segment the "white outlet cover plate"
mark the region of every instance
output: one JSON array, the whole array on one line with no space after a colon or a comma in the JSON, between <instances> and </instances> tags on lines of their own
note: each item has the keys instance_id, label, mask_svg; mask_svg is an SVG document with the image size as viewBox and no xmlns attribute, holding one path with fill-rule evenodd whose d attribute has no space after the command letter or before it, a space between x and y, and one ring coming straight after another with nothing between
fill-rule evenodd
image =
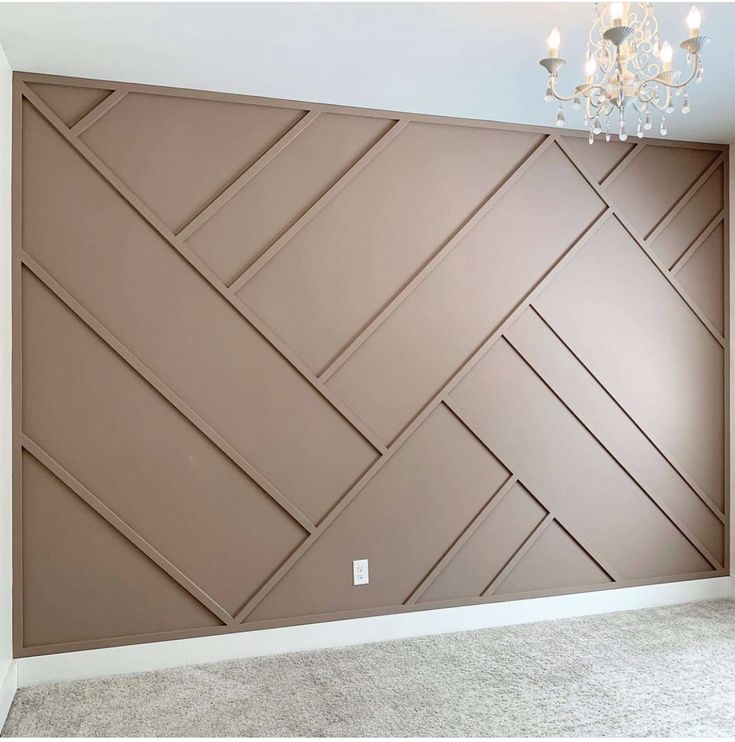
<instances>
[{"instance_id":1,"label":"white outlet cover plate","mask_svg":"<svg viewBox=\"0 0 735 742\"><path fill-rule=\"evenodd\" d=\"M367 584L369 583L369 572L368 559L353 560L353 585L355 586Z\"/></svg>"}]
</instances>

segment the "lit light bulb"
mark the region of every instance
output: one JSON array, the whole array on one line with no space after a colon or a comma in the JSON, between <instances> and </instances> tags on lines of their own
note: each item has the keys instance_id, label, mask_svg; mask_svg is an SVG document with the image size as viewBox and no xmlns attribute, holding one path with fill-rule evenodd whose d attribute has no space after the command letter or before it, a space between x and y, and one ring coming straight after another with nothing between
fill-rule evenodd
<instances>
[{"instance_id":1,"label":"lit light bulb","mask_svg":"<svg viewBox=\"0 0 735 742\"><path fill-rule=\"evenodd\" d=\"M596 60L592 57L588 57L585 64L585 73L587 77L594 77L596 70Z\"/></svg>"},{"instance_id":2,"label":"lit light bulb","mask_svg":"<svg viewBox=\"0 0 735 742\"><path fill-rule=\"evenodd\" d=\"M701 24L701 13L694 4L689 11L686 21L690 32L691 37L695 37L699 36Z\"/></svg>"},{"instance_id":3,"label":"lit light bulb","mask_svg":"<svg viewBox=\"0 0 735 742\"><path fill-rule=\"evenodd\" d=\"M673 57L673 49L668 41L664 41L661 46L660 53L661 62L662 61L664 70L670 70L671 64Z\"/></svg>"},{"instance_id":4,"label":"lit light bulb","mask_svg":"<svg viewBox=\"0 0 735 742\"><path fill-rule=\"evenodd\" d=\"M556 127L564 127L566 122L563 112L561 103L558 109L556 120Z\"/></svg>"},{"instance_id":5,"label":"lit light bulb","mask_svg":"<svg viewBox=\"0 0 735 742\"><path fill-rule=\"evenodd\" d=\"M613 25L621 25L624 12L624 3L620 2L613 2L610 6L610 14L611 20Z\"/></svg>"},{"instance_id":6,"label":"lit light bulb","mask_svg":"<svg viewBox=\"0 0 735 742\"><path fill-rule=\"evenodd\" d=\"M688 95L685 91L681 110L682 114L687 114L691 111L691 106L688 97Z\"/></svg>"},{"instance_id":7,"label":"lit light bulb","mask_svg":"<svg viewBox=\"0 0 735 742\"><path fill-rule=\"evenodd\" d=\"M547 44L549 52L550 57L555 58L558 56L558 52L560 44L560 33L558 28L554 27L549 35L547 39Z\"/></svg>"},{"instance_id":8,"label":"lit light bulb","mask_svg":"<svg viewBox=\"0 0 735 742\"><path fill-rule=\"evenodd\" d=\"M661 118L660 127L659 131L662 136L666 136L667 132L667 128L665 116L662 115Z\"/></svg>"}]
</instances>

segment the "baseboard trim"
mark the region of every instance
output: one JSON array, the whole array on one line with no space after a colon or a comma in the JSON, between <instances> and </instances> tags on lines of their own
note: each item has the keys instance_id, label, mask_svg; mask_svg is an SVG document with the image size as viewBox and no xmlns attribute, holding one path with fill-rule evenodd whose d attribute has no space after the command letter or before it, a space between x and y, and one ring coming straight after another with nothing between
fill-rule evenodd
<instances>
[{"instance_id":1,"label":"baseboard trim","mask_svg":"<svg viewBox=\"0 0 735 742\"><path fill-rule=\"evenodd\" d=\"M196 664L325 648L333 648L389 640L564 618L683 603L707 599L735 597L735 580L729 576L565 595L370 617L169 641L19 658L17 683L20 688L44 683L139 672Z\"/></svg>"},{"instance_id":2,"label":"baseboard trim","mask_svg":"<svg viewBox=\"0 0 735 742\"><path fill-rule=\"evenodd\" d=\"M5 722L18 687L18 675L17 660L11 660L0 683L0 731Z\"/></svg>"}]
</instances>

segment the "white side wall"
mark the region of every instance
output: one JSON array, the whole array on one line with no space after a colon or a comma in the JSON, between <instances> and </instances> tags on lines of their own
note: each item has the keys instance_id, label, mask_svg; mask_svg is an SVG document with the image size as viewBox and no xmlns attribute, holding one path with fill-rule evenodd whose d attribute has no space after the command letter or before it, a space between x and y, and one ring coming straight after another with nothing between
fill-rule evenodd
<instances>
[{"instance_id":1,"label":"white side wall","mask_svg":"<svg viewBox=\"0 0 735 742\"><path fill-rule=\"evenodd\" d=\"M12 72L4 51L0 46L0 727L4 721L15 690L16 669L12 657L12 554L11 537L12 519L11 486L12 458L11 413L11 230L10 222L11 204L11 144Z\"/></svg>"},{"instance_id":2,"label":"white side wall","mask_svg":"<svg viewBox=\"0 0 735 742\"><path fill-rule=\"evenodd\" d=\"M731 159L729 167L729 246L731 255L729 261L729 281L730 333L735 327L735 220L733 216L735 212L735 161L731 160L735 152L735 142L730 145L731 151L730 155ZM733 487L735 480L735 352L731 352L730 359L730 416L732 432L730 439L729 459L730 463L729 491L732 497ZM732 516L732 507L730 507L730 576L732 584L731 595L735 600L735 520Z\"/></svg>"}]
</instances>

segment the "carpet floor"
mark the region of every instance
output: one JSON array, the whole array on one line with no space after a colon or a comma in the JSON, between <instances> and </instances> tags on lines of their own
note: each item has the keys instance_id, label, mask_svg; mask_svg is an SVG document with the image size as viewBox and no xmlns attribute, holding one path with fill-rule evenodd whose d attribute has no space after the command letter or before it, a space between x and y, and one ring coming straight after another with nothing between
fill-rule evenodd
<instances>
[{"instance_id":1,"label":"carpet floor","mask_svg":"<svg viewBox=\"0 0 735 742\"><path fill-rule=\"evenodd\" d=\"M735 601L719 600L667 607L326 650L49 685L19 690L4 728L3 736L658 736L735 736Z\"/></svg>"}]
</instances>

